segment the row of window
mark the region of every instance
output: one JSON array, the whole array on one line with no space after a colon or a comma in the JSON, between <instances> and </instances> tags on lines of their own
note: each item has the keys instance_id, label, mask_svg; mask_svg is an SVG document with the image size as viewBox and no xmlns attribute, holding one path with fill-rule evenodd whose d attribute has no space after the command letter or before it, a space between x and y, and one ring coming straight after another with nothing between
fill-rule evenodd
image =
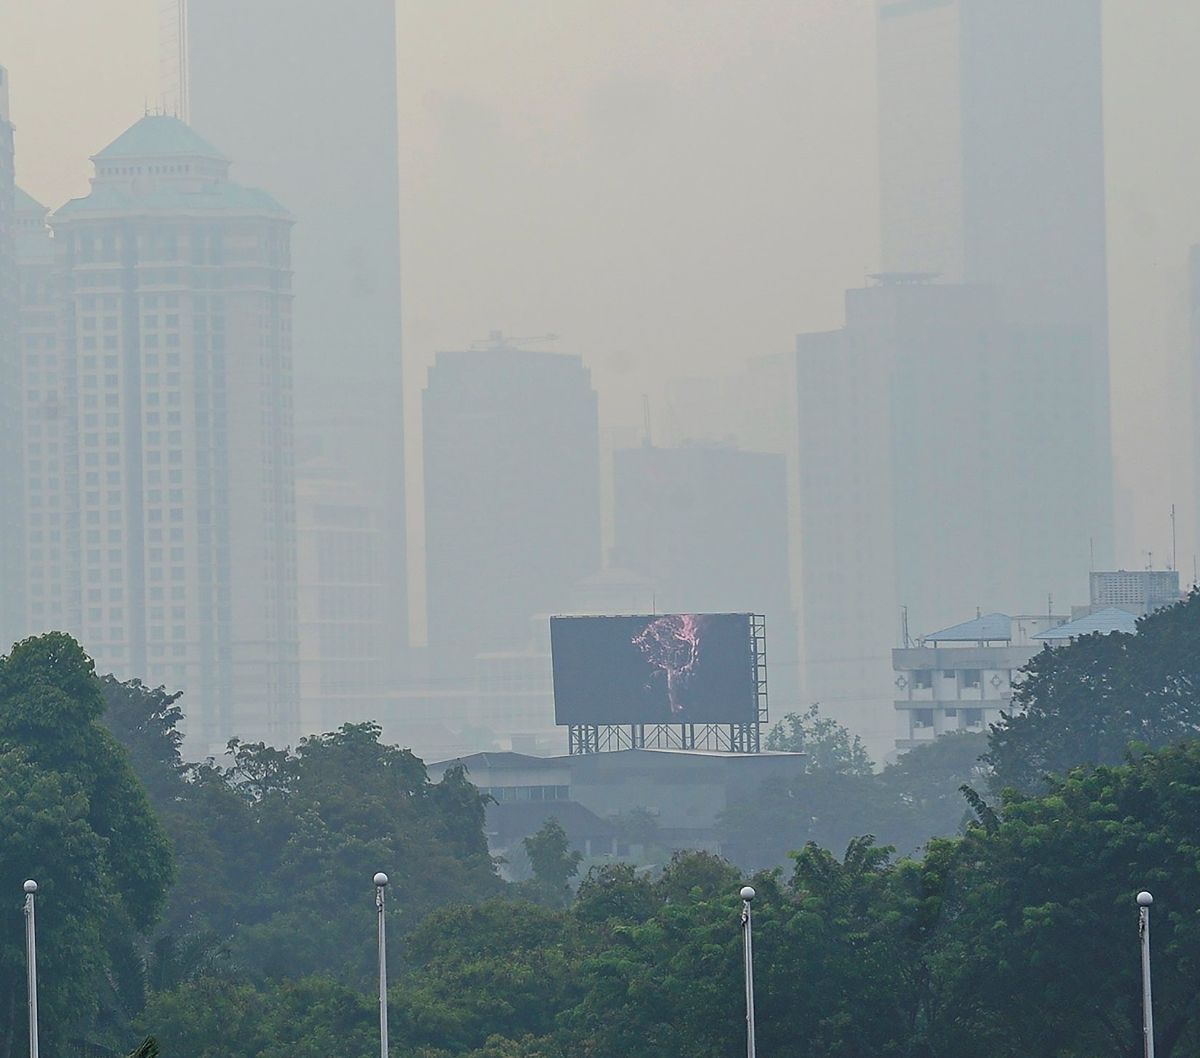
<instances>
[{"instance_id":1,"label":"row of window","mask_svg":"<svg viewBox=\"0 0 1200 1058\"><path fill-rule=\"evenodd\" d=\"M490 787L482 788L480 792L490 796L500 803L535 801L561 801L570 799L570 787L565 785L529 785L524 786Z\"/></svg>"},{"instance_id":2,"label":"row of window","mask_svg":"<svg viewBox=\"0 0 1200 1058\"><path fill-rule=\"evenodd\" d=\"M943 670L917 669L912 672L911 680L913 689L919 690L932 688L935 671L940 671L941 678L947 680L958 680L959 686L965 689L978 689L981 685L981 669Z\"/></svg>"}]
</instances>

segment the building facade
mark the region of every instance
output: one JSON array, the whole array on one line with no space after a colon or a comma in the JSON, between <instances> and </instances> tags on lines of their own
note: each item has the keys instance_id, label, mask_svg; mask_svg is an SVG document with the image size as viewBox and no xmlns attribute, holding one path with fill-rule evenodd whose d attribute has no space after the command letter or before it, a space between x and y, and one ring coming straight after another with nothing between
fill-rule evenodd
<instances>
[{"instance_id":1,"label":"building facade","mask_svg":"<svg viewBox=\"0 0 1200 1058\"><path fill-rule=\"evenodd\" d=\"M20 370L21 366L18 329L20 310L17 265L18 240L16 206L14 127L10 119L8 72L0 65L0 650L4 650L22 634L24 521L21 463Z\"/></svg>"},{"instance_id":2,"label":"building facade","mask_svg":"<svg viewBox=\"0 0 1200 1058\"><path fill-rule=\"evenodd\" d=\"M314 458L299 466L296 479L298 612L300 672L301 727L304 734L332 731L345 722L388 721L394 711L385 692L388 682L383 659L389 648L384 572L387 543L381 503L337 464L324 458Z\"/></svg>"},{"instance_id":3,"label":"building facade","mask_svg":"<svg viewBox=\"0 0 1200 1058\"><path fill-rule=\"evenodd\" d=\"M1042 615L1011 616L995 612L922 637L916 644L891 651L895 693L894 707L900 727L895 745L900 751L914 748L942 735L960 731L985 733L1009 706L1018 672L1046 645L1037 636L1067 622L1066 616Z\"/></svg>"},{"instance_id":4,"label":"building facade","mask_svg":"<svg viewBox=\"0 0 1200 1058\"><path fill-rule=\"evenodd\" d=\"M843 330L799 337L801 574L807 691L878 746L890 710L877 691L890 670L889 649L899 642L902 613L917 627L937 627L985 601L1014 609L1036 599L1067 601L1082 570L1111 561L1113 510L1109 407L1101 21L1099 1L881 0L877 4L882 269L871 287L848 292Z\"/></svg>"},{"instance_id":5,"label":"building facade","mask_svg":"<svg viewBox=\"0 0 1200 1058\"><path fill-rule=\"evenodd\" d=\"M53 628L62 614L102 670L183 690L189 755L218 753L232 737L283 745L297 738L295 522L291 385L289 215L271 196L229 181L229 161L177 118L148 114L95 156L92 190L53 213L53 348L48 333L38 354L39 388L27 382L29 628ZM32 322L50 318L29 299L27 340L41 335Z\"/></svg>"},{"instance_id":6,"label":"building facade","mask_svg":"<svg viewBox=\"0 0 1200 1058\"><path fill-rule=\"evenodd\" d=\"M479 654L530 650L532 620L570 609L577 585L600 567L599 443L596 394L581 357L524 350L494 343L486 349L438 353L423 396L428 641L436 678L470 679Z\"/></svg>"},{"instance_id":7,"label":"building facade","mask_svg":"<svg viewBox=\"0 0 1200 1058\"><path fill-rule=\"evenodd\" d=\"M1180 589L1180 579L1178 570L1119 570L1115 571L1093 571L1089 577L1090 599L1089 610L1093 611L1115 607L1140 616L1179 602L1184 596Z\"/></svg>"},{"instance_id":8,"label":"building facade","mask_svg":"<svg viewBox=\"0 0 1200 1058\"><path fill-rule=\"evenodd\" d=\"M937 273L947 282L991 285L1004 293L1003 308L1027 324L1064 325L1089 332L1097 372L1107 387L1107 299L1101 0L1004 0L879 0L877 20L883 271Z\"/></svg>"},{"instance_id":9,"label":"building facade","mask_svg":"<svg viewBox=\"0 0 1200 1058\"><path fill-rule=\"evenodd\" d=\"M654 613L762 613L767 619L768 683L777 714L798 706L798 636L792 603L789 556L787 460L783 454L743 451L727 445L697 444L665 448L648 445L615 451L613 484L614 566L639 574L651 588Z\"/></svg>"},{"instance_id":10,"label":"building facade","mask_svg":"<svg viewBox=\"0 0 1200 1058\"><path fill-rule=\"evenodd\" d=\"M845 328L798 338L800 429L800 537L808 695L829 705L841 702L870 743L881 737L891 711L877 693L890 669L890 649L901 641L901 614L916 628L940 627L987 601L1015 612L1034 598L1069 602L1094 554L1108 517L1105 461L1095 458L1108 434L1076 380L1088 371L1089 348L1056 330L1016 325L1004 315L993 288L930 282L927 278L882 276L872 287L847 292Z\"/></svg>"},{"instance_id":11,"label":"building facade","mask_svg":"<svg viewBox=\"0 0 1200 1058\"><path fill-rule=\"evenodd\" d=\"M191 125L236 158L241 179L279 195L297 220L291 237L296 302L293 320L297 442L302 459L319 458L335 465L357 489L378 498L383 550L359 560L377 564L386 636L369 668L384 671L389 689L405 678L408 637L404 415L401 350L399 203L395 0L189 0L187 31ZM338 664L337 651L327 661Z\"/></svg>"}]
</instances>

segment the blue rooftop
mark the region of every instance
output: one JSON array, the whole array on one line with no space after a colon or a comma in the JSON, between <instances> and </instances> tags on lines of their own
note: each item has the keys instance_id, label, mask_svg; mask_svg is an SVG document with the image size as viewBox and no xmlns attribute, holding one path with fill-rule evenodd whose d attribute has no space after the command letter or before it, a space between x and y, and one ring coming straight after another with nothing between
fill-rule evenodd
<instances>
[{"instance_id":1,"label":"blue rooftop","mask_svg":"<svg viewBox=\"0 0 1200 1058\"><path fill-rule=\"evenodd\" d=\"M924 642L975 642L998 641L1011 642L1011 617L1001 613L991 613L966 622L961 623L925 636Z\"/></svg>"},{"instance_id":2,"label":"blue rooftop","mask_svg":"<svg viewBox=\"0 0 1200 1058\"><path fill-rule=\"evenodd\" d=\"M1114 607L1108 607L1078 619L1037 634L1033 638L1040 641L1062 641L1092 634L1109 634L1115 632L1133 634L1137 633L1136 616L1130 612Z\"/></svg>"}]
</instances>

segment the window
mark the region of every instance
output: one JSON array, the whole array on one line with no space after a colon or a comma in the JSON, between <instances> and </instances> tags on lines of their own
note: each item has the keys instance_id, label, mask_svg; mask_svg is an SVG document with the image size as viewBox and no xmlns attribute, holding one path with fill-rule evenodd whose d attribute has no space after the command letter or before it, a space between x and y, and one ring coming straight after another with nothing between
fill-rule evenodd
<instances>
[{"instance_id":1,"label":"window","mask_svg":"<svg viewBox=\"0 0 1200 1058\"><path fill-rule=\"evenodd\" d=\"M914 710L913 715L913 726L921 728L933 726L933 709L929 708Z\"/></svg>"},{"instance_id":2,"label":"window","mask_svg":"<svg viewBox=\"0 0 1200 1058\"><path fill-rule=\"evenodd\" d=\"M983 721L983 709L972 708L963 710L964 715L964 719L967 726L981 726Z\"/></svg>"},{"instance_id":3,"label":"window","mask_svg":"<svg viewBox=\"0 0 1200 1058\"><path fill-rule=\"evenodd\" d=\"M981 672L977 669L962 670L961 678L963 688L978 689L981 684Z\"/></svg>"},{"instance_id":4,"label":"window","mask_svg":"<svg viewBox=\"0 0 1200 1058\"><path fill-rule=\"evenodd\" d=\"M931 688L932 682L932 674L931 670L925 669L913 670L912 680L913 688L918 690Z\"/></svg>"}]
</instances>

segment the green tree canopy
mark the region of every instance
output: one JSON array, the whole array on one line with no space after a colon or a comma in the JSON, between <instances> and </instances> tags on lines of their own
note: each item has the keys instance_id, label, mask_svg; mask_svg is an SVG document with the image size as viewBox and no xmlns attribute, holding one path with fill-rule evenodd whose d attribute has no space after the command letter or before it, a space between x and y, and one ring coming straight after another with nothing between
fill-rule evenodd
<instances>
[{"instance_id":1,"label":"green tree canopy","mask_svg":"<svg viewBox=\"0 0 1200 1058\"><path fill-rule=\"evenodd\" d=\"M1009 786L1028 791L1036 790L1049 774L1061 775L1079 764L1118 764L1133 742L1157 748L1194 735L1200 728L1200 592L1194 592L1187 600L1138 619L1138 634L1113 633L1085 635L1064 646L1044 650L1029 662L1013 696L1014 709L992 727L986 759L994 771L993 788Z\"/></svg>"},{"instance_id":2,"label":"green tree canopy","mask_svg":"<svg viewBox=\"0 0 1200 1058\"><path fill-rule=\"evenodd\" d=\"M105 700L90 659L72 638L60 632L18 642L0 664L0 889L15 900L24 877L39 882L38 917L45 985L41 1002L46 1015L46 1054L64 1053L70 1037L106 1040L140 1004L142 984L139 936L150 930L164 904L174 872L169 844L123 748L100 723ZM24 986L24 955L19 917L4 916L0 964L6 994L19 996ZM0 1004L0 1029L12 1033L23 1018L23 1004Z\"/></svg>"}]
</instances>

